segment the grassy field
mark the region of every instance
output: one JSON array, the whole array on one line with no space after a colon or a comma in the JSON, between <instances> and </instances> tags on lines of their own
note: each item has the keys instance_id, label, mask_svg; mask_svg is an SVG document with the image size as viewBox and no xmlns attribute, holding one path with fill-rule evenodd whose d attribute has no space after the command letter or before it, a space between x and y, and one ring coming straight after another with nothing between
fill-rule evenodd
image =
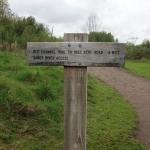
<instances>
[{"instance_id":1,"label":"grassy field","mask_svg":"<svg viewBox=\"0 0 150 150\"><path fill-rule=\"evenodd\" d=\"M129 70L137 75L145 77L150 78L150 60L133 60L135 61L131 60L126 60L125 67L125 68L129 69Z\"/></svg>"},{"instance_id":2,"label":"grassy field","mask_svg":"<svg viewBox=\"0 0 150 150\"><path fill-rule=\"evenodd\" d=\"M63 94L64 93L63 88L64 85L63 80L63 67L31 67L27 66L26 58L25 54L20 55L3 52L0 52L0 124L0 150L7 150L63 150L63 103L64 99ZM136 116L132 107L114 89L102 83L90 74L88 75L88 90L87 131L87 150L149 150L139 142L132 139L132 137L136 128Z\"/></svg>"}]
</instances>

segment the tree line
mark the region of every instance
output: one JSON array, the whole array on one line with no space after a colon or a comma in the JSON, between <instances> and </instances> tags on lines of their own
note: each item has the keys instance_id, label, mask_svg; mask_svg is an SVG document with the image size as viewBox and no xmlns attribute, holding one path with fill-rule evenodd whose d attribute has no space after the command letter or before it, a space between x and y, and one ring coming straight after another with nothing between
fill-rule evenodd
<instances>
[{"instance_id":1,"label":"tree line","mask_svg":"<svg viewBox=\"0 0 150 150\"><path fill-rule=\"evenodd\" d=\"M8 48L11 50L13 47L26 48L26 43L29 42L56 42L63 41L63 38L59 37L60 38L55 37L53 33L53 29L50 31L48 27L42 23L37 22L35 18L33 16L25 17L18 17L20 16L14 14L10 8L8 2L8 0L0 0L0 45L2 48L4 50ZM104 31L99 32L99 29L98 18L96 14L90 14L87 23L86 21L86 25L83 29L88 28L89 32L89 42L113 42L117 41L111 33L108 33Z\"/></svg>"},{"instance_id":2,"label":"tree line","mask_svg":"<svg viewBox=\"0 0 150 150\"><path fill-rule=\"evenodd\" d=\"M107 31L100 31L101 27L101 21L97 14L95 12L91 12L88 17L86 21L85 22L85 23L81 28L84 33L88 33L89 35L89 40L87 41L92 42L118 42L118 39L115 39L113 35L110 33L105 32Z\"/></svg>"},{"instance_id":3,"label":"tree line","mask_svg":"<svg viewBox=\"0 0 150 150\"><path fill-rule=\"evenodd\" d=\"M86 22L82 28L83 31L89 33L89 42L119 42L117 38L116 40L113 35L104 31L99 32L99 31L101 27L101 22L99 18L96 13L91 13L87 19ZM126 45L126 59L150 59L150 40L148 39L144 39L142 43L138 45L133 45L135 44L131 42L127 42Z\"/></svg>"},{"instance_id":4,"label":"tree line","mask_svg":"<svg viewBox=\"0 0 150 150\"><path fill-rule=\"evenodd\" d=\"M18 48L26 48L26 43L29 42L63 42L63 38L54 36L53 31L53 27L51 31L50 30L47 26L42 23L37 22L35 18L33 16L25 17L18 17L20 16L14 14L10 8L8 2L8 0L0 0L0 48L3 50L9 49L10 50L17 47ZM100 31L101 26L101 22L99 18L96 13L91 13L85 22L85 23L82 28L83 32L89 34L89 42L119 42L117 38L116 40L113 35L109 32L108 34L106 31ZM134 45L133 43L129 42L126 43L127 47L126 58L129 59L133 59L150 58L150 41L149 39L145 39L140 45Z\"/></svg>"},{"instance_id":5,"label":"tree line","mask_svg":"<svg viewBox=\"0 0 150 150\"><path fill-rule=\"evenodd\" d=\"M37 22L35 18L33 16L25 17L20 17L14 14L11 10L8 3L8 0L0 0L0 43L1 43L0 45L2 48L4 50L8 48L11 50L14 46L17 46L21 48L26 48L26 43L29 42L49 42L62 41L64 40L60 37L58 38L53 35L53 29L50 31L48 27L42 23Z\"/></svg>"},{"instance_id":6,"label":"tree line","mask_svg":"<svg viewBox=\"0 0 150 150\"><path fill-rule=\"evenodd\" d=\"M138 45L134 45L133 43L129 42L126 43L126 49L127 47L126 55L126 59L150 59L150 40L148 39L144 39L142 43Z\"/></svg>"}]
</instances>

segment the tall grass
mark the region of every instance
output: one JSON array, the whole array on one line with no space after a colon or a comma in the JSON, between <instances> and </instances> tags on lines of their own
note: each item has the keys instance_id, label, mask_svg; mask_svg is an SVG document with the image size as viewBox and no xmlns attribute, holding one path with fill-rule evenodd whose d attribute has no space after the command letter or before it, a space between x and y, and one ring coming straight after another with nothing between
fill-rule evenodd
<instances>
[{"instance_id":1,"label":"tall grass","mask_svg":"<svg viewBox=\"0 0 150 150\"><path fill-rule=\"evenodd\" d=\"M31 67L27 66L26 57L25 55L20 55L4 52L0 52L0 124L0 149L5 150L11 149L20 150L58 150L63 149L63 103L64 99L63 82L63 67ZM103 84L97 79L90 74L88 77L88 93L87 138L87 149L92 150L109 150L107 149L116 150L146 150L148 149L139 142L134 140L132 137L136 128L136 115L132 107L112 88Z\"/></svg>"}]
</instances>

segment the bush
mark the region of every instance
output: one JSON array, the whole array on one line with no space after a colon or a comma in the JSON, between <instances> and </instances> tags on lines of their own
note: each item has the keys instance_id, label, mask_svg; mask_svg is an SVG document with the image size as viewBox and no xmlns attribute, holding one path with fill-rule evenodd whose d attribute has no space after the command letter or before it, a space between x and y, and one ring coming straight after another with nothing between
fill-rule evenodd
<instances>
[{"instance_id":1,"label":"bush","mask_svg":"<svg viewBox=\"0 0 150 150\"><path fill-rule=\"evenodd\" d=\"M126 57L126 59L133 60L142 59L143 58L150 59L150 49L146 48L147 47L137 46L132 47L134 46L127 46Z\"/></svg>"}]
</instances>

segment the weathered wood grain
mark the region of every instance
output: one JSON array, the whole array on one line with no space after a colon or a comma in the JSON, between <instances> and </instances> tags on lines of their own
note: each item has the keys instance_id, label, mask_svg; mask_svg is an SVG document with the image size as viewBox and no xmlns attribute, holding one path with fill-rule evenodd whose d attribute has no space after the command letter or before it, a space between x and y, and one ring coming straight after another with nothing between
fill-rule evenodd
<instances>
[{"instance_id":1,"label":"weathered wood grain","mask_svg":"<svg viewBox=\"0 0 150 150\"><path fill-rule=\"evenodd\" d=\"M85 34L81 33L65 33L64 36L64 41L67 42L88 42L88 34L84 33Z\"/></svg>"},{"instance_id":2,"label":"weathered wood grain","mask_svg":"<svg viewBox=\"0 0 150 150\"><path fill-rule=\"evenodd\" d=\"M87 67L85 66L82 67L78 66L79 67L74 66L70 67L71 66L65 66L64 69L64 79L65 87L64 85L65 92L64 90L65 96L64 116L64 124L65 122L64 129L64 149L67 150L86 150L86 124L87 98ZM88 41L88 35L69 34L70 35L66 34L64 37L64 41L73 41L78 42L76 41L84 42ZM80 38L83 37L85 38Z\"/></svg>"},{"instance_id":3,"label":"weathered wood grain","mask_svg":"<svg viewBox=\"0 0 150 150\"><path fill-rule=\"evenodd\" d=\"M64 150L86 150L86 128L87 90L87 66L111 67L115 67L124 66L126 48L126 44L116 43L88 43L88 34L75 34L64 34L64 42L57 43L49 42L28 42L27 45L28 65L40 65L42 66L47 65L60 66L64 66L64 93L65 97L64 108Z\"/></svg>"},{"instance_id":4,"label":"weathered wood grain","mask_svg":"<svg viewBox=\"0 0 150 150\"><path fill-rule=\"evenodd\" d=\"M89 43L88 42L80 43L82 42L77 42L77 39L81 40L85 40L87 39L85 35L83 36L82 37L80 33L78 36L72 36L72 34L71 33L71 38L67 38L70 36L68 35L67 35L63 38L67 40L71 41L69 42L59 42L61 43L54 42L56 43L50 42L31 42L27 43L27 47L28 63L30 65L41 65L68 66L83 66L108 67L106 66L111 67L111 66L116 67L124 66L126 47L126 45L121 43L105 43L107 42L102 43L98 42L98 43L93 42ZM73 38L75 42L71 42Z\"/></svg>"},{"instance_id":5,"label":"weathered wood grain","mask_svg":"<svg viewBox=\"0 0 150 150\"><path fill-rule=\"evenodd\" d=\"M64 144L65 150L85 150L86 148L86 107L87 83L87 67L65 67L64 71L65 97L64 117L65 118L64 123L65 123L64 134Z\"/></svg>"}]
</instances>

